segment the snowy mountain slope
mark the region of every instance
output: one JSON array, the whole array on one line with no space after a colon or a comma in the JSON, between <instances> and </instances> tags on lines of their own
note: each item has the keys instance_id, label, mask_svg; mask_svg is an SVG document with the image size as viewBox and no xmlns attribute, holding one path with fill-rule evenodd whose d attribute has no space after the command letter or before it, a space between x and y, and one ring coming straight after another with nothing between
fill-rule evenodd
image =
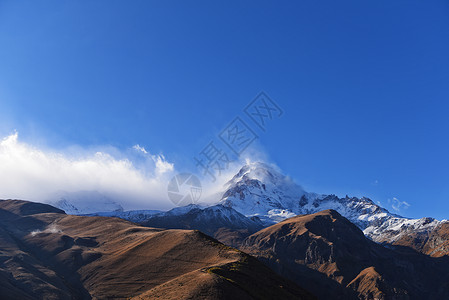
<instances>
[{"instance_id":1,"label":"snowy mountain slope","mask_svg":"<svg viewBox=\"0 0 449 300\"><path fill-rule=\"evenodd\" d=\"M411 233L421 235L421 234L426 235L440 225L447 222L446 220L440 221L436 220L432 218L426 217L419 219L412 219L397 217L383 219L378 225L372 225L368 227L364 230L365 235L369 237L373 240L380 243L385 242L390 243L394 243L402 237Z\"/></svg>"},{"instance_id":2,"label":"snowy mountain slope","mask_svg":"<svg viewBox=\"0 0 449 300\"><path fill-rule=\"evenodd\" d=\"M139 223L143 222L147 220L151 217L157 214L162 213L162 211L158 210L134 210L130 211L115 211L99 212L84 214L81 215L88 216L97 216L112 217L116 217L127 220L133 222Z\"/></svg>"},{"instance_id":3,"label":"snowy mountain slope","mask_svg":"<svg viewBox=\"0 0 449 300\"><path fill-rule=\"evenodd\" d=\"M256 217L247 217L233 209L222 205L216 205L208 207L201 207L197 205L190 205L173 209L167 212L160 213L149 217L145 222L140 222L141 225L152 227L178 229L194 229L199 230L229 245L236 245L246 237L256 232L264 227L263 223Z\"/></svg>"},{"instance_id":4,"label":"snowy mountain slope","mask_svg":"<svg viewBox=\"0 0 449 300\"><path fill-rule=\"evenodd\" d=\"M52 197L54 200L51 201L50 204L60 209L64 210L67 214L71 214L78 215L87 214L99 212L123 212L122 206L106 196L98 192L94 191L80 191L71 193L67 192L59 192Z\"/></svg>"},{"instance_id":5,"label":"snowy mountain slope","mask_svg":"<svg viewBox=\"0 0 449 300\"><path fill-rule=\"evenodd\" d=\"M244 166L228 183L220 203L225 206L230 207L247 216L258 216L267 226L295 215L310 214L329 209L334 209L364 231L365 235L376 241L385 242L391 242L409 230L421 230L425 231L433 229L442 222L430 218L414 219L408 219L392 213L376 204L368 198L362 198L350 197L340 198L334 195L323 195L306 192L289 178L283 175L273 167L263 163L255 162Z\"/></svg>"},{"instance_id":6,"label":"snowy mountain slope","mask_svg":"<svg viewBox=\"0 0 449 300\"><path fill-rule=\"evenodd\" d=\"M232 208L224 206L220 204L211 206L205 206L194 204L185 206L177 207L165 212L154 210L144 210L103 212L84 214L87 216L98 216L117 217L151 227L179 229L195 229L200 230L212 236L217 238L216 233L219 229L224 229L233 231L238 230L245 230L247 234L242 236L244 237L261 229L265 226L258 217L248 217L238 212Z\"/></svg>"},{"instance_id":7,"label":"snowy mountain slope","mask_svg":"<svg viewBox=\"0 0 449 300\"><path fill-rule=\"evenodd\" d=\"M208 226L214 226L211 224L223 224L221 227L236 228L262 228L263 226L262 222L257 217L249 218L229 207L226 207L220 204L208 207L201 207L201 206L192 204L184 207L175 208L169 211L153 215L148 221L155 218L160 218L177 217L175 218L190 216L193 222L206 224Z\"/></svg>"}]
</instances>

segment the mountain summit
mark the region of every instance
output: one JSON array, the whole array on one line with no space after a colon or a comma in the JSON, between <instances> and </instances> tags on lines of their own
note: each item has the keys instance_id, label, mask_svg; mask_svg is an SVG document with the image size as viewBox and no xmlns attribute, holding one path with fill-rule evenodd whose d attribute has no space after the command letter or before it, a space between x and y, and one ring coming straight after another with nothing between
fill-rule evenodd
<instances>
[{"instance_id":1,"label":"mountain summit","mask_svg":"<svg viewBox=\"0 0 449 300\"><path fill-rule=\"evenodd\" d=\"M296 215L311 214L330 209L336 210L343 216L360 228L370 238L379 242L393 242L408 232L413 231L421 231L428 232L443 223L432 218L410 219L392 213L378 205L368 198L347 197L341 198L335 195L326 195L307 192L290 178L280 173L276 168L260 162L245 164L240 170L227 184L220 203L224 206L230 207L247 216L257 216L268 226Z\"/></svg>"},{"instance_id":2,"label":"mountain summit","mask_svg":"<svg viewBox=\"0 0 449 300\"><path fill-rule=\"evenodd\" d=\"M300 186L296 184L288 177L282 174L273 167L261 162L256 162L244 165L240 170L226 185L227 189L223 194L220 204L230 207L247 216L252 215L259 216L268 223L273 223L295 215L295 212L299 211L301 205L299 200L304 196L311 197L318 195L307 194Z\"/></svg>"}]
</instances>

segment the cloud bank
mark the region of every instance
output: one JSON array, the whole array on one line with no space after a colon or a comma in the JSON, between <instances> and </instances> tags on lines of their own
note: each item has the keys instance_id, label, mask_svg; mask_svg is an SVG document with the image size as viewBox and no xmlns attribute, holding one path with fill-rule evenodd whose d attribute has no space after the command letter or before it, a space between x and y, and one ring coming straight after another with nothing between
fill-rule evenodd
<instances>
[{"instance_id":1,"label":"cloud bank","mask_svg":"<svg viewBox=\"0 0 449 300\"><path fill-rule=\"evenodd\" d=\"M61 150L46 149L28 144L19 140L18 132L0 139L0 199L19 199L54 204L60 200L66 199L77 208L79 213L89 211L114 210L121 207L125 210L150 209L168 210L176 206L168 198L167 189L168 183L174 175L184 172L176 169L174 163L169 161L161 154L155 154L138 144L123 150L108 146L94 148L75 146ZM213 180L198 169L186 171L198 175L202 185L202 193L198 204L208 204L218 202L221 198L226 183L238 172L242 165L251 161L267 161L264 152L254 149L248 149L245 155L234 161ZM60 207L66 210L66 205Z\"/></svg>"},{"instance_id":2,"label":"cloud bank","mask_svg":"<svg viewBox=\"0 0 449 300\"><path fill-rule=\"evenodd\" d=\"M174 164L166 160L164 156L152 154L138 144L124 152L109 147L104 151L95 151L79 148L74 151L59 151L39 149L20 141L16 133L3 138L0 142L0 199L22 199L43 202L51 202L55 200L55 195L62 192L96 191L118 202L125 210L146 208L159 209L171 208L173 204L168 200L166 188L169 180L175 173Z\"/></svg>"}]
</instances>

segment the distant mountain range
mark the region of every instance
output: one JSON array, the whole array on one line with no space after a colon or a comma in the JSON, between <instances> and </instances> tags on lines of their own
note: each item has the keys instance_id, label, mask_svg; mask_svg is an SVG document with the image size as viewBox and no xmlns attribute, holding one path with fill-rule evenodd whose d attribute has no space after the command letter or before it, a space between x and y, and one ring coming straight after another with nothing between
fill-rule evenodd
<instances>
[{"instance_id":1,"label":"distant mountain range","mask_svg":"<svg viewBox=\"0 0 449 300\"><path fill-rule=\"evenodd\" d=\"M189 205L166 211L149 210L123 211L119 205L104 198L90 206L78 207L74 205L83 195L66 195L53 204L70 213L85 216L67 216L60 210L51 206L21 201L0 201L0 240L5 241L0 246L1 260L9 262L0 268L0 288L13 295L25 287L23 280L37 283L27 287L27 295L38 293L69 295L75 299L94 298L104 293L112 297L139 299L226 299L231 296L235 299L336 299L449 299L449 222L432 218L410 219L391 213L367 198L340 197L307 192L273 167L263 163L253 163L244 166L226 185L219 199L212 205ZM58 276L64 279L59 283L32 271L30 266ZM182 265L180 272L171 272L152 267L162 265L170 270ZM95 201L95 195L89 195L83 203ZM32 259L17 253L25 253L39 262L30 263ZM265 269L255 258L273 270ZM19 276L21 272L27 272L24 280ZM268 275L269 281L260 280ZM148 279L146 271L153 279ZM21 268L18 274L15 268Z\"/></svg>"},{"instance_id":2,"label":"distant mountain range","mask_svg":"<svg viewBox=\"0 0 449 300\"><path fill-rule=\"evenodd\" d=\"M78 200L80 195L65 196L53 204L68 213L108 216L114 216L149 226L206 230L201 224L208 224L207 233L217 238L216 231L220 228L247 229L249 233L297 215L310 214L329 209L334 209L362 230L367 237L376 242L394 244L400 241L404 242L404 237L413 234L420 238L427 235L448 222L446 220L440 221L427 217L419 219L410 219L392 213L378 205L368 198L347 197L341 198L334 195L326 195L307 192L288 177L280 173L275 167L259 162L255 162L243 166L237 174L227 183L216 204L207 206L191 205L184 207L175 208L167 212L148 210L129 211L124 212L121 206L104 198L97 202L93 199L95 195L90 195L89 206L89 212L85 207L77 208L74 203L79 202L69 200L74 198Z\"/></svg>"}]
</instances>

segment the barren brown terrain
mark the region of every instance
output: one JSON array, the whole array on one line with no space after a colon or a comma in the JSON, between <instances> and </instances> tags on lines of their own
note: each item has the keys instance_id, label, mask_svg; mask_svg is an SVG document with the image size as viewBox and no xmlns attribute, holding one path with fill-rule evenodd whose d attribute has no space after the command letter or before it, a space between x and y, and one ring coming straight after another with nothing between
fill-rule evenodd
<instances>
[{"instance_id":1,"label":"barren brown terrain","mask_svg":"<svg viewBox=\"0 0 449 300\"><path fill-rule=\"evenodd\" d=\"M192 230L167 230L143 227L117 218L74 216L48 205L16 200L2 200L0 205L0 294L2 299L204 299L315 299L312 295L293 283L277 275L267 267L251 256L222 244L198 231Z\"/></svg>"}]
</instances>

